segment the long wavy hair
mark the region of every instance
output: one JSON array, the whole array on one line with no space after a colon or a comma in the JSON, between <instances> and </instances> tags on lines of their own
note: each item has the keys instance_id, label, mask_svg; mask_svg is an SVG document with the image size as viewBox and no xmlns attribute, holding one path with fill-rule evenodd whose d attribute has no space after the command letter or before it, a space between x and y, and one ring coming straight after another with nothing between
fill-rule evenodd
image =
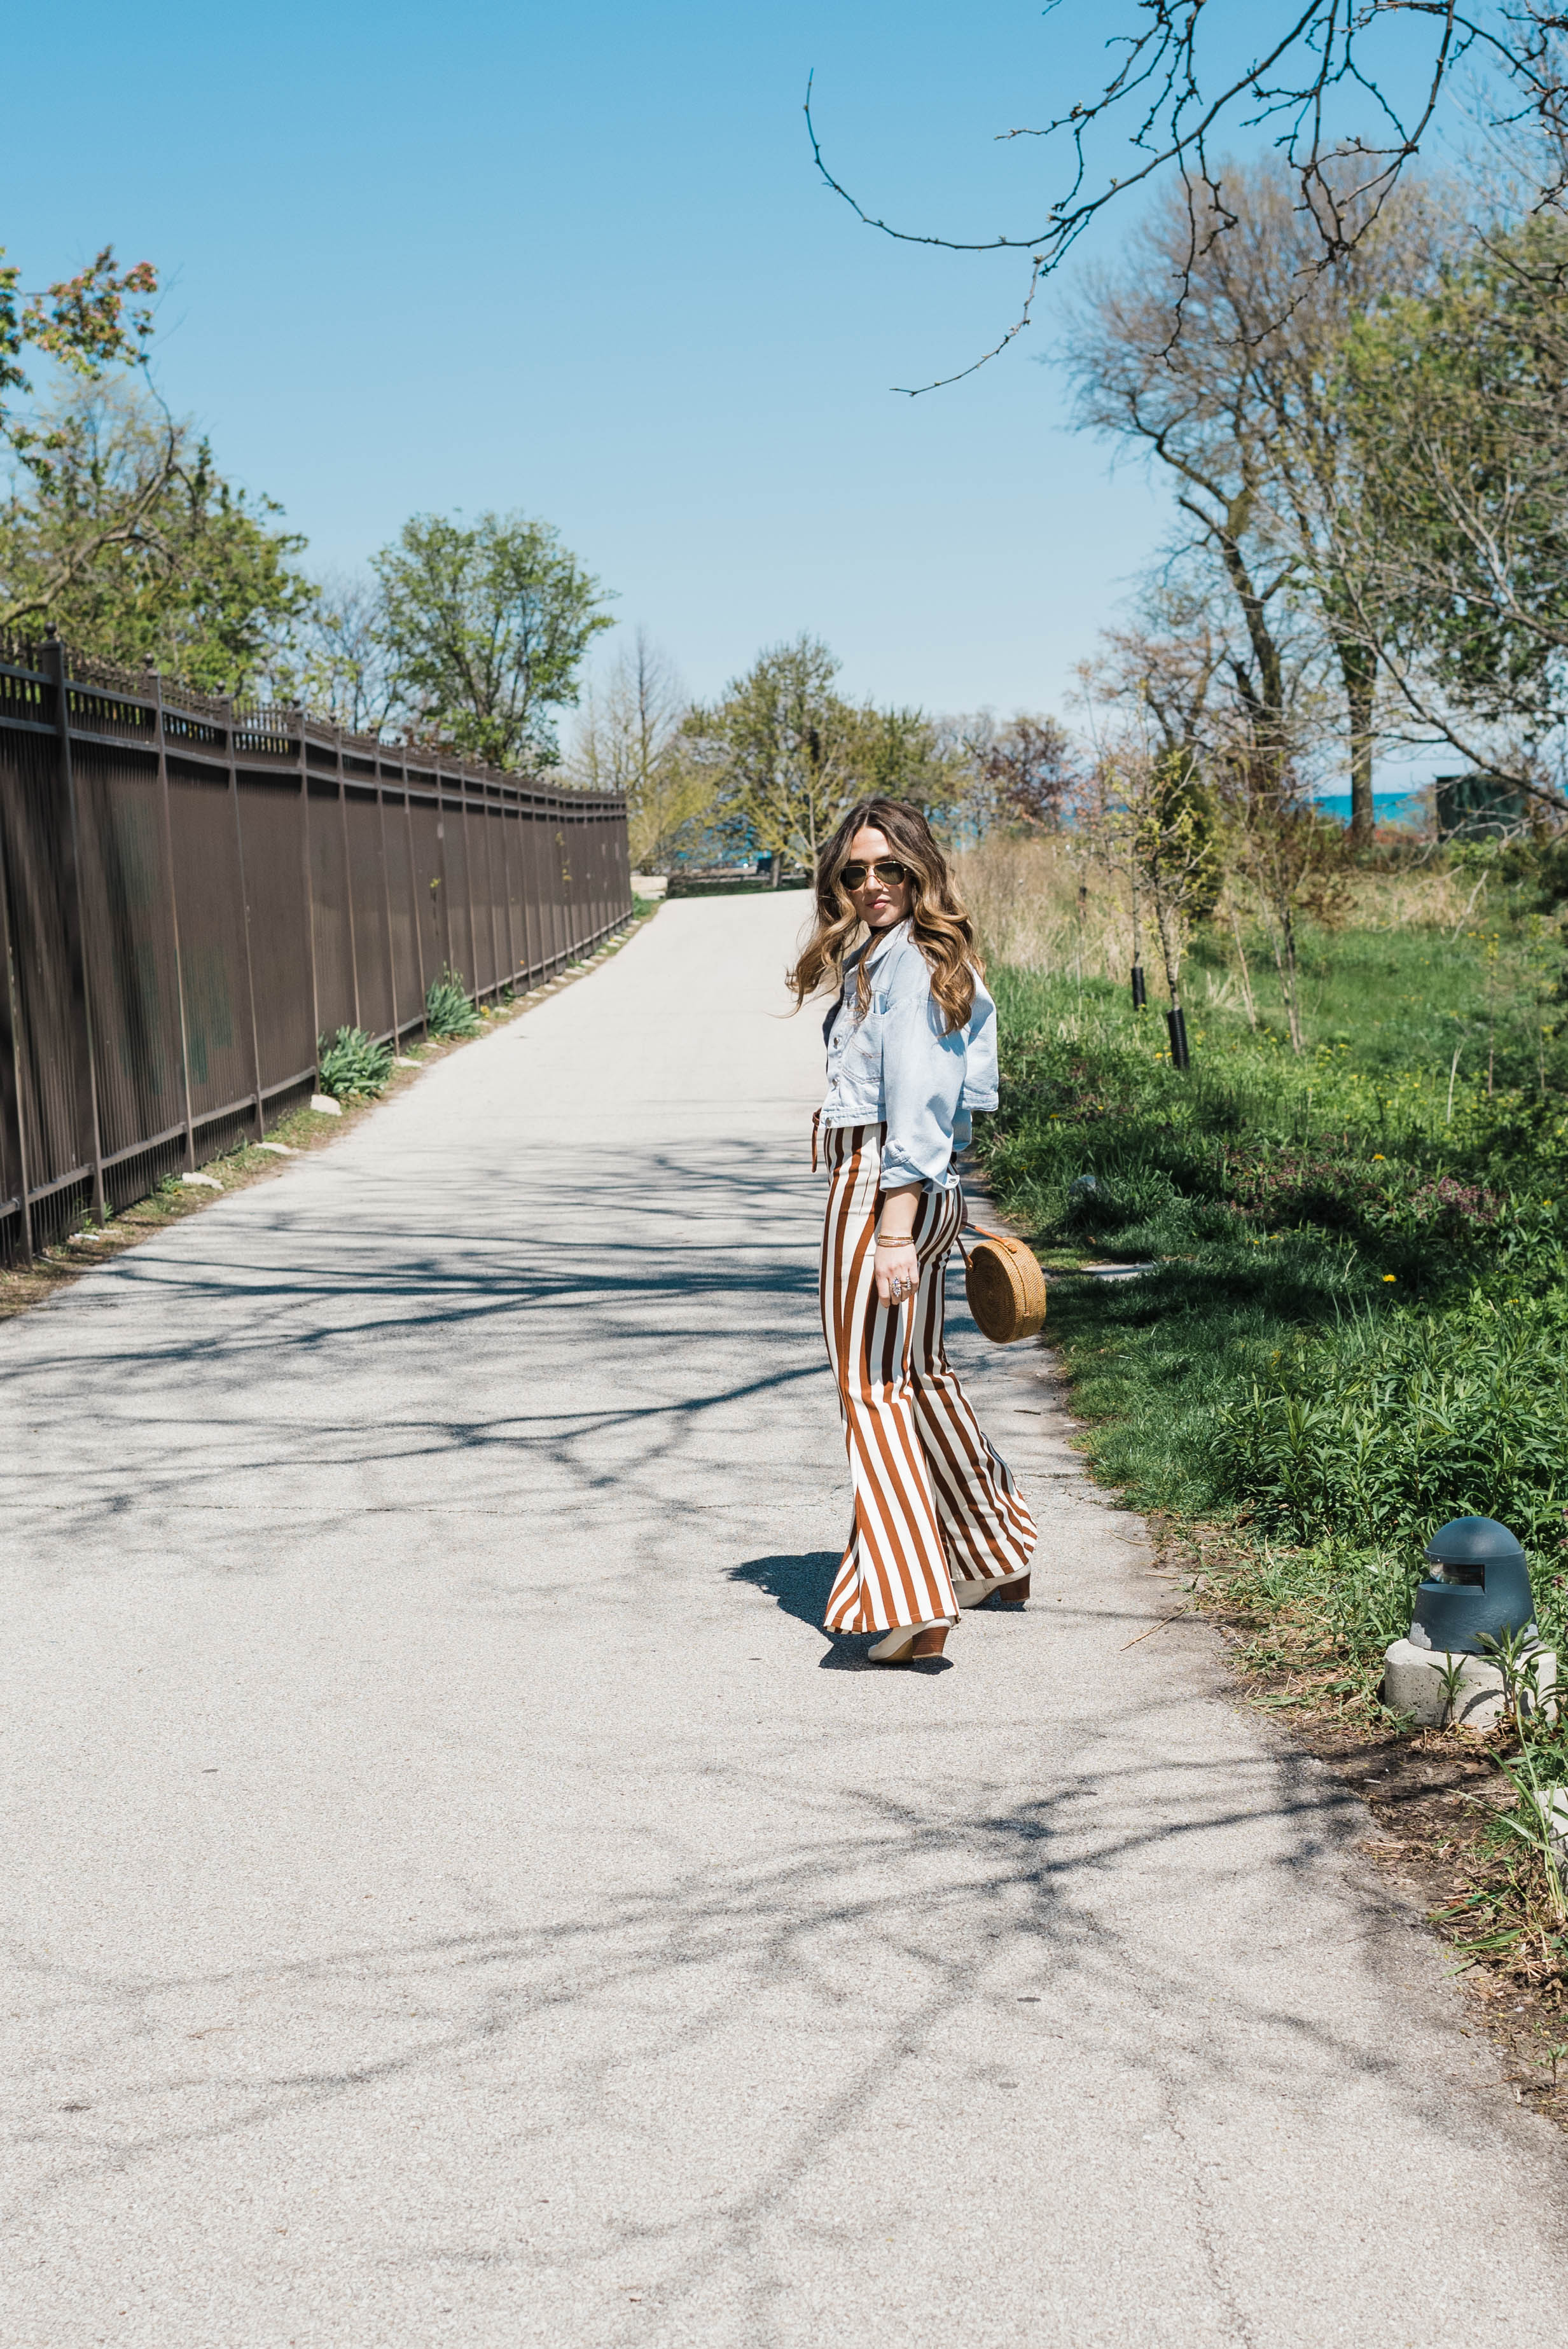
<instances>
[{"instance_id":1,"label":"long wavy hair","mask_svg":"<svg viewBox=\"0 0 1568 2349\"><path fill-rule=\"evenodd\" d=\"M798 1009L814 993L841 990L847 957L867 933L841 878L857 833L866 827L882 832L895 855L913 873L909 930L931 970L931 992L952 1030L966 1025L972 1011L976 976L983 976L971 918L952 885L946 861L919 808L877 795L851 807L819 854L815 874L815 923L811 937L787 979ZM857 1001L864 1013L871 998L865 955L857 972Z\"/></svg>"}]
</instances>

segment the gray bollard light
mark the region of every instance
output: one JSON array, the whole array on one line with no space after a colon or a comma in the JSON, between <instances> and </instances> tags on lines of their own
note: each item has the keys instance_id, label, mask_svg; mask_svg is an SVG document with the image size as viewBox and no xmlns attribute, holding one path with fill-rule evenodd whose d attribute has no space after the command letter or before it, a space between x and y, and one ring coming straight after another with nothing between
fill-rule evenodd
<instances>
[{"instance_id":1,"label":"gray bollard light","mask_svg":"<svg viewBox=\"0 0 1568 2349\"><path fill-rule=\"evenodd\" d=\"M1450 1521L1435 1535L1424 1553L1431 1571L1417 1586L1410 1632L1386 1650L1383 1697L1385 1704L1429 1726L1458 1724L1478 1729L1490 1728L1502 1716L1506 1697L1505 1674L1494 1658L1496 1644L1536 1633L1534 1604L1525 1552L1508 1528L1490 1517L1468 1516ZM1538 1645L1532 1651L1536 1693L1544 1711L1555 1712L1555 1652Z\"/></svg>"},{"instance_id":2,"label":"gray bollard light","mask_svg":"<svg viewBox=\"0 0 1568 2349\"><path fill-rule=\"evenodd\" d=\"M1429 1542L1424 1556L1436 1571L1418 1584L1411 1632L1421 1633L1433 1650L1478 1655L1489 1653L1487 1643L1533 1626L1535 1609L1525 1553L1513 1535L1499 1522L1485 1517L1469 1516L1449 1521Z\"/></svg>"}]
</instances>

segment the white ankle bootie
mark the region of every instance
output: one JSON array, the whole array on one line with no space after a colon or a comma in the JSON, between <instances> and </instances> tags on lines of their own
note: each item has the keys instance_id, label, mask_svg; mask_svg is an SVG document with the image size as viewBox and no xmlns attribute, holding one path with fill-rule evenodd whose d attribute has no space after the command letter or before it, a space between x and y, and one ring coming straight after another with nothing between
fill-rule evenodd
<instances>
[{"instance_id":1,"label":"white ankle bootie","mask_svg":"<svg viewBox=\"0 0 1568 2349\"><path fill-rule=\"evenodd\" d=\"M1023 1608L1030 1598L1031 1568L1014 1574L991 1578L954 1580L954 1591L960 1609L977 1608L993 1600L998 1609Z\"/></svg>"},{"instance_id":2,"label":"white ankle bootie","mask_svg":"<svg viewBox=\"0 0 1568 2349\"><path fill-rule=\"evenodd\" d=\"M867 1651L870 1661L887 1663L918 1661L941 1656L950 1626L944 1621L896 1627Z\"/></svg>"}]
</instances>

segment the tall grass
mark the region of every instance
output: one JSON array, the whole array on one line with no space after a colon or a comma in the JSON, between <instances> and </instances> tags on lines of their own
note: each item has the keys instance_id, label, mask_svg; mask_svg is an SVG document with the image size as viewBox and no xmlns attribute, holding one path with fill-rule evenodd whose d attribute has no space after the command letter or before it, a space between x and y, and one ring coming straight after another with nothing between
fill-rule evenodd
<instances>
[{"instance_id":1,"label":"tall grass","mask_svg":"<svg viewBox=\"0 0 1568 2349\"><path fill-rule=\"evenodd\" d=\"M1056 1265L1053 1317L1101 1470L1141 1505L1212 1519L1310 1557L1313 1588L1378 1593L1359 1613L1369 1640L1399 1612L1427 1537L1446 1516L1475 1512L1508 1522L1530 1548L1544 1619L1563 1632L1568 1462L1568 1129L1563 1050L1541 1012L1556 940L1540 923L1500 906L1495 927L1358 927L1307 933L1308 1051L1289 1050L1282 1004L1263 967L1251 971L1255 1027L1238 999L1234 940L1212 931L1198 939L1188 973L1194 1065L1185 1076L1171 1069L1158 1009L1141 1012L1077 950L1080 928L1115 955L1113 927L1063 896L1072 862L1039 860L1048 885L1029 967L1000 958L992 966L1004 1041L1002 1108L981 1145L997 1192ZM1060 1277L1085 1255L1148 1260L1152 1271L1116 1286ZM1023 922L993 876L981 920ZM1433 905L1453 875L1421 882Z\"/></svg>"}]
</instances>

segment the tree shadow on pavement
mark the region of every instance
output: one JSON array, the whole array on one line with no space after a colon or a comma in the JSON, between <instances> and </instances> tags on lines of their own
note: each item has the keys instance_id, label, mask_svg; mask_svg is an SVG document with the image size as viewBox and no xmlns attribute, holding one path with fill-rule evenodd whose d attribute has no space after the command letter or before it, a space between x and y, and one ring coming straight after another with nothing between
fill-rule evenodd
<instances>
[{"instance_id":1,"label":"tree shadow on pavement","mask_svg":"<svg viewBox=\"0 0 1568 2349\"><path fill-rule=\"evenodd\" d=\"M11 1997L26 2022L4 2080L18 2166L5 2219L22 2228L54 2201L216 2143L231 2175L248 2180L315 2144L322 2113L338 2106L386 2135L379 2191L395 2214L394 2234L358 2220L358 2269L465 2259L462 2230L435 2204L409 2121L474 2085L503 2131L509 2179L588 2182L560 2258L586 2287L615 2281L635 2252L669 2317L723 2277L749 2309L743 2338L777 2341L767 2310L819 2221L868 2111L898 2095L910 2117L969 2097L954 2129L977 2131L973 2086L1036 2055L1043 2125L1064 2080L1110 2095L1161 2141L1161 2158L1196 2179L1205 2147L1183 2134L1243 2063L1267 2110L1324 2113L1347 2087L1375 2080L1402 2106L1423 2147L1484 2135L1489 2124L1461 2098L1428 2103L1428 2068L1369 2033L1303 1981L1285 1912L1294 1865L1334 1831L1340 1799L1264 1756L1242 1776L1230 1758L1205 1773L1084 1764L1047 1785L956 1785L950 1796L857 1788L851 1771L746 1853L692 1852L679 1812L646 1883L554 1884L527 1920L256 1953L160 1977L111 1965L73 1969L16 1940ZM1217 1971L1213 1944L1184 1930L1203 1906L1194 1872L1218 1895L1234 1875L1228 1827L1266 1817L1279 1831ZM593 2184L627 2125L676 2131L687 2167L668 2167L657 2208L634 2195L603 2203ZM764 2094L734 2102L732 2032L737 2015L763 2018L778 2061ZM1173 1917L1160 1899L1127 1901L1118 1857L1155 1869L1174 1844L1189 1848L1179 1877L1154 1875L1154 1891L1185 1889ZM753 1561L732 1578L809 1589L826 1553ZM1361 1967L1395 1961L1405 1924L1363 1907ZM733 2108L715 2191L697 2154L719 2095ZM503 2228L483 2256L528 2266L537 2254ZM670 2118L671 2075L698 2116L691 2128ZM750 1770L730 1764L719 1777L749 1785Z\"/></svg>"},{"instance_id":2,"label":"tree shadow on pavement","mask_svg":"<svg viewBox=\"0 0 1568 2349\"><path fill-rule=\"evenodd\" d=\"M730 1581L749 1584L774 1599L782 1611L810 1626L826 1644L819 1668L830 1671L863 1671L886 1676L888 1668L871 1663L867 1652L877 1633L844 1634L826 1630L822 1619L841 1555L837 1552L815 1551L760 1557L727 1569ZM950 1660L942 1659L936 1663L938 1671L950 1670Z\"/></svg>"}]
</instances>

